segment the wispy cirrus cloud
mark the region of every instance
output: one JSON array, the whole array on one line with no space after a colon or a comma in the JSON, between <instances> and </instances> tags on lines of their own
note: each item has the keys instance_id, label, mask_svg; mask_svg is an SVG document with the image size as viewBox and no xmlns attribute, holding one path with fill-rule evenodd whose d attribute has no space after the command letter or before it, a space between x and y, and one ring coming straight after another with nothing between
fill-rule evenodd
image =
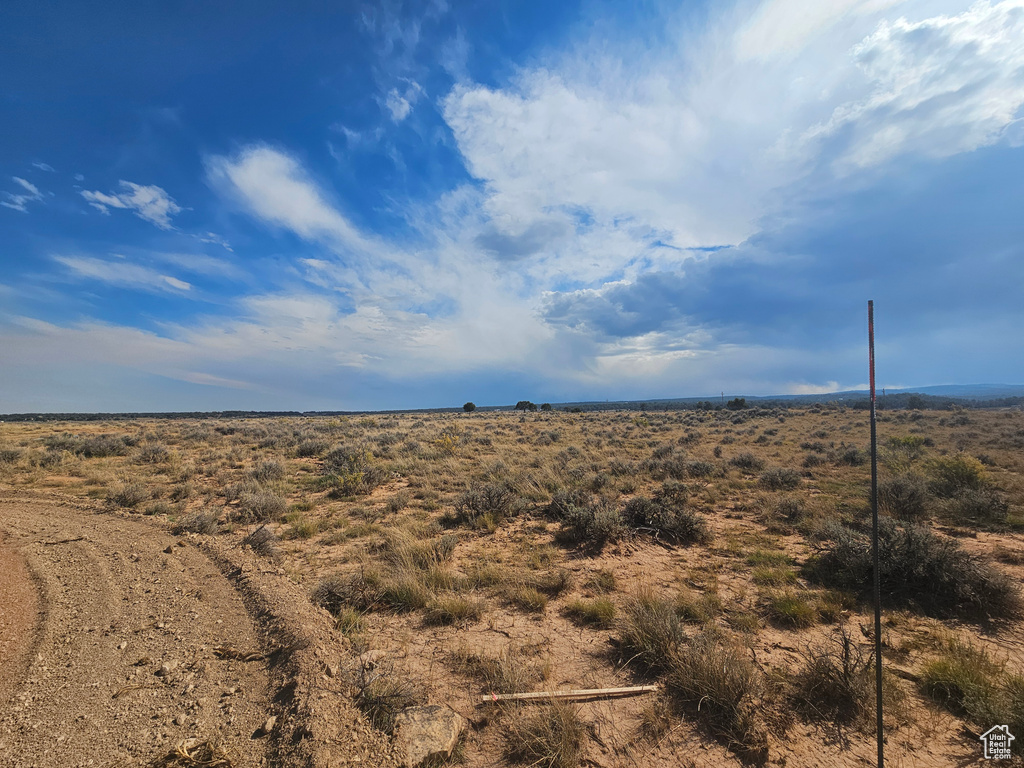
<instances>
[{"instance_id":1,"label":"wispy cirrus cloud","mask_svg":"<svg viewBox=\"0 0 1024 768\"><path fill-rule=\"evenodd\" d=\"M81 194L93 207L105 214L109 214L109 208L131 210L140 218L151 223L161 229L167 230L172 229L171 217L181 212L182 208L161 187L153 185L145 186L122 180L119 182L122 192L108 194L97 191L82 190Z\"/></svg>"},{"instance_id":2,"label":"wispy cirrus cloud","mask_svg":"<svg viewBox=\"0 0 1024 768\"><path fill-rule=\"evenodd\" d=\"M108 260L91 257L71 256L59 256L53 256L54 260L68 268L76 278L96 280L107 284L155 292L165 292L183 294L191 290L193 286L187 282L142 265L131 263L123 258Z\"/></svg>"},{"instance_id":3,"label":"wispy cirrus cloud","mask_svg":"<svg viewBox=\"0 0 1024 768\"><path fill-rule=\"evenodd\" d=\"M250 213L272 225L289 229L308 239L329 241L363 253L372 248L370 241L341 213L326 199L326 195L312 179L308 171L290 155L265 145L255 145L245 148L234 157L210 156L206 162L208 178L221 192L241 203Z\"/></svg>"},{"instance_id":4,"label":"wispy cirrus cloud","mask_svg":"<svg viewBox=\"0 0 1024 768\"><path fill-rule=\"evenodd\" d=\"M0 195L0 205L23 213L27 212L27 203L40 201L43 199L43 195L37 187L25 179L18 177L12 177L12 180L24 190L18 193L4 192Z\"/></svg>"}]
</instances>

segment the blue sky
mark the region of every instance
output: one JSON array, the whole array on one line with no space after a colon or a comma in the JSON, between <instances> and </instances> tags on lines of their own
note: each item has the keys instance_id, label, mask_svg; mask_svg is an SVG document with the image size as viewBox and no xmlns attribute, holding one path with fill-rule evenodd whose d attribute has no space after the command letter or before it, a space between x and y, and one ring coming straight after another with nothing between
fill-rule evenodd
<instances>
[{"instance_id":1,"label":"blue sky","mask_svg":"<svg viewBox=\"0 0 1024 768\"><path fill-rule=\"evenodd\" d=\"M880 386L1024 381L1024 0L977 2L862 0L685 3L549 2L223 3L12 2L0 12L0 412L259 409L387 409L500 403L817 392L865 386L866 300L876 300Z\"/></svg>"}]
</instances>

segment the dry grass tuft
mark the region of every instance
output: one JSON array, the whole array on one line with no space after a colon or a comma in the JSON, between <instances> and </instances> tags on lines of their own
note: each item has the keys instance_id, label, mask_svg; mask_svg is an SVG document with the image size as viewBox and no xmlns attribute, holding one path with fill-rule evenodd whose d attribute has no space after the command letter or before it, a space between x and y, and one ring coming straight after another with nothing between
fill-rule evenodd
<instances>
[{"instance_id":1,"label":"dry grass tuft","mask_svg":"<svg viewBox=\"0 0 1024 768\"><path fill-rule=\"evenodd\" d=\"M506 733L506 755L513 762L546 768L577 768L581 763L589 728L581 717L579 708L571 703L555 701L548 705L526 709L512 710Z\"/></svg>"}]
</instances>

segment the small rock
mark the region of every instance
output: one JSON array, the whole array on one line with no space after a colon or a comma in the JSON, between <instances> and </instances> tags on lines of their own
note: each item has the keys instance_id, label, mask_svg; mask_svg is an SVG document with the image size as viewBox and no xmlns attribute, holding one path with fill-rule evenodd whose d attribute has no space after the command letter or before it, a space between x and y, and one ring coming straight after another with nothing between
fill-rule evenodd
<instances>
[{"instance_id":1,"label":"small rock","mask_svg":"<svg viewBox=\"0 0 1024 768\"><path fill-rule=\"evenodd\" d=\"M118 646L118 650L125 650L127 646L127 642L126 641L122 641Z\"/></svg>"},{"instance_id":2,"label":"small rock","mask_svg":"<svg viewBox=\"0 0 1024 768\"><path fill-rule=\"evenodd\" d=\"M162 664L160 668L157 672L157 676L163 677L167 677L176 669L178 665L176 661L170 661Z\"/></svg>"},{"instance_id":3,"label":"small rock","mask_svg":"<svg viewBox=\"0 0 1024 768\"><path fill-rule=\"evenodd\" d=\"M174 721L176 725L180 726L184 726L187 720L185 714L180 714L175 717Z\"/></svg>"},{"instance_id":4,"label":"small rock","mask_svg":"<svg viewBox=\"0 0 1024 768\"><path fill-rule=\"evenodd\" d=\"M173 545L169 545L162 551L167 554L172 554L173 552Z\"/></svg>"},{"instance_id":5,"label":"small rock","mask_svg":"<svg viewBox=\"0 0 1024 768\"><path fill-rule=\"evenodd\" d=\"M449 757L459 742L466 728L466 719L447 706L437 705L424 706L407 708L395 717L396 743L404 755L404 765L408 768L415 768L429 761L443 760Z\"/></svg>"},{"instance_id":6,"label":"small rock","mask_svg":"<svg viewBox=\"0 0 1024 768\"><path fill-rule=\"evenodd\" d=\"M334 664L328 663L326 666L326 675L330 678L337 678L340 672L339 664Z\"/></svg>"},{"instance_id":7,"label":"small rock","mask_svg":"<svg viewBox=\"0 0 1024 768\"><path fill-rule=\"evenodd\" d=\"M268 717L263 726L261 730L263 734L268 734L272 731L276 724L277 717L272 715L273 716Z\"/></svg>"}]
</instances>

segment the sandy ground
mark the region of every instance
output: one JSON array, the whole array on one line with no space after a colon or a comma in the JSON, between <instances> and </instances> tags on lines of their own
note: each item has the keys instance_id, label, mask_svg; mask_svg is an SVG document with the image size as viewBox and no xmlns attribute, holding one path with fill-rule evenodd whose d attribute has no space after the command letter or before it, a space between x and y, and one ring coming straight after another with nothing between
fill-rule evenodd
<instances>
[{"instance_id":1,"label":"sandy ground","mask_svg":"<svg viewBox=\"0 0 1024 768\"><path fill-rule=\"evenodd\" d=\"M67 501L21 494L0 496L0 532L7 542L0 554L0 597L3 601L0 672L0 765L46 767L150 765L188 738L214 741L230 756L233 766L322 766L393 763L391 750L353 708L344 677L350 661L321 613L271 565L239 550L219 549L216 542L176 538L152 523ZM264 727L272 715L277 719L268 735Z\"/></svg>"}]
</instances>

